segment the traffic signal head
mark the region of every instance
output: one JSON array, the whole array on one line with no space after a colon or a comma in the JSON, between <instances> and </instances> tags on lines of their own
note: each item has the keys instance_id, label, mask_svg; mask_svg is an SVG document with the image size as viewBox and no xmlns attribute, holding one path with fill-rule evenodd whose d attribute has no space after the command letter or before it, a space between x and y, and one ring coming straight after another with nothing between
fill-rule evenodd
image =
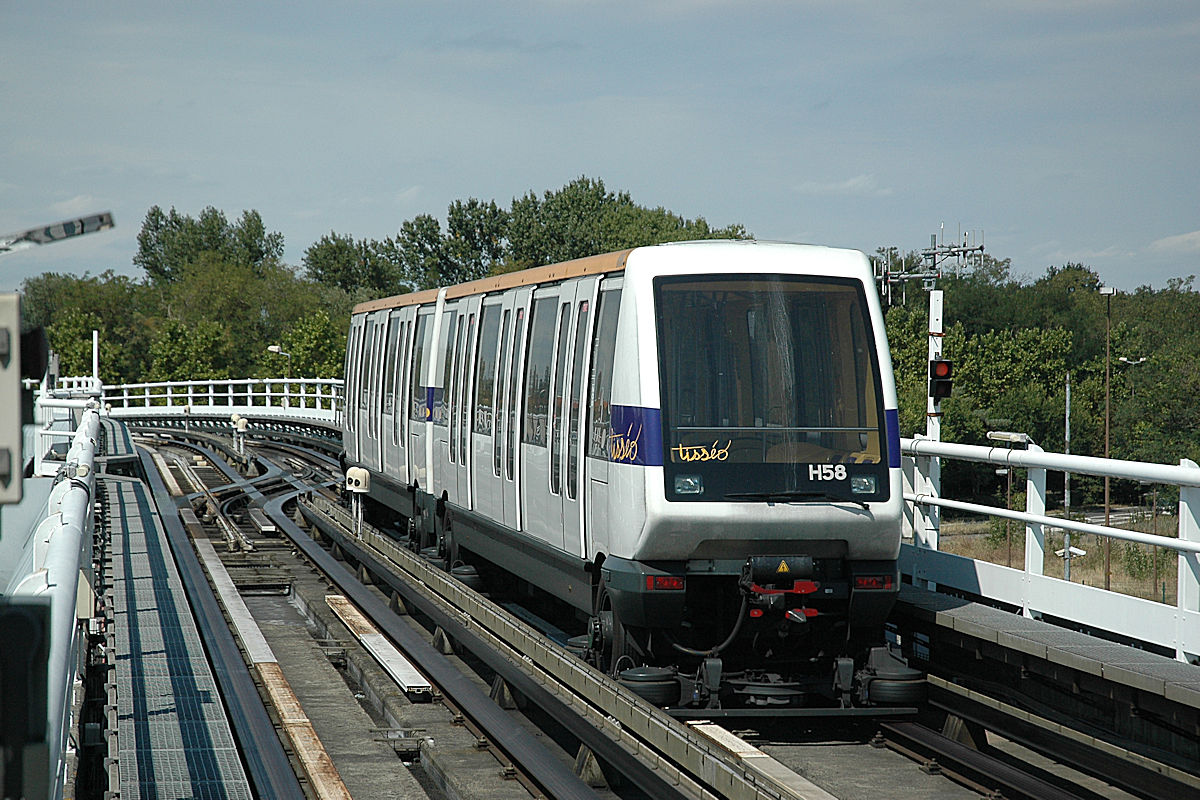
<instances>
[{"instance_id":1,"label":"traffic signal head","mask_svg":"<svg viewBox=\"0 0 1200 800\"><path fill-rule=\"evenodd\" d=\"M929 396L936 401L949 397L952 393L953 377L953 362L947 360L935 359L929 361Z\"/></svg>"}]
</instances>

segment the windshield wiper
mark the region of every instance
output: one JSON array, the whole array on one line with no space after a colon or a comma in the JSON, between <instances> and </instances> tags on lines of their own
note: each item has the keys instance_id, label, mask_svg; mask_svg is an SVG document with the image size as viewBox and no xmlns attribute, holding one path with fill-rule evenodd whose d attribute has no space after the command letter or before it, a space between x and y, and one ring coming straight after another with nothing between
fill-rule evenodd
<instances>
[{"instance_id":1,"label":"windshield wiper","mask_svg":"<svg viewBox=\"0 0 1200 800\"><path fill-rule=\"evenodd\" d=\"M725 495L725 500L745 500L780 501L787 502L797 500L821 500L850 503L858 505L865 509L870 510L866 502L858 499L833 495L827 492L817 491L784 490L782 491L731 493Z\"/></svg>"}]
</instances>

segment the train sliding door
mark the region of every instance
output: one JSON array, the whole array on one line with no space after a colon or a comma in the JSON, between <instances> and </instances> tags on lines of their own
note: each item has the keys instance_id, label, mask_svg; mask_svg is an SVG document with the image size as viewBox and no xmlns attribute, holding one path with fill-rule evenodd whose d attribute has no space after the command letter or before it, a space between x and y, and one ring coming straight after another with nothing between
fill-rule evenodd
<instances>
[{"instance_id":1,"label":"train sliding door","mask_svg":"<svg viewBox=\"0 0 1200 800\"><path fill-rule=\"evenodd\" d=\"M387 311L371 313L366 321L365 341L361 363L358 404L361 412L359 432L360 458L362 463L370 469L379 470L382 466L379 433L380 391L383 342Z\"/></svg>"},{"instance_id":2,"label":"train sliding door","mask_svg":"<svg viewBox=\"0 0 1200 800\"><path fill-rule=\"evenodd\" d=\"M472 393L471 450L469 461L471 474L472 507L485 516L498 521L504 519L500 489L501 485L500 460L495 444L499 436L495 408L499 392L497 379L500 355L504 348L501 332L502 325L508 328L512 309L506 311L500 298L489 298L483 302L474 373L475 379Z\"/></svg>"},{"instance_id":3,"label":"train sliding door","mask_svg":"<svg viewBox=\"0 0 1200 800\"><path fill-rule=\"evenodd\" d=\"M451 436L450 422L453 409L453 390L456 351L455 344L462 318L457 301L446 304L440 315L440 329L434 349L433 377L432 392L428 393L432 399L430 435L433 439L431 453L432 457L429 490L432 495L439 496L445 491L449 496L457 493L457 478L450 452Z\"/></svg>"},{"instance_id":4,"label":"train sliding door","mask_svg":"<svg viewBox=\"0 0 1200 800\"><path fill-rule=\"evenodd\" d=\"M403 308L392 311L388 318L386 332L384 337L383 394L380 437L382 444L382 455L383 473L396 478L406 468L403 441L397 439L397 426L402 419L406 408L399 386L403 373L403 352L406 342L405 336L412 314L412 309Z\"/></svg>"},{"instance_id":5,"label":"train sliding door","mask_svg":"<svg viewBox=\"0 0 1200 800\"><path fill-rule=\"evenodd\" d=\"M470 437L472 402L475 375L477 330L482 299L479 295L462 299L459 305L462 315L454 345L454 369L451 378L451 403L449 425L449 442L451 469L455 477L447 491L451 501L467 508L471 507L470 467L471 461Z\"/></svg>"},{"instance_id":6,"label":"train sliding door","mask_svg":"<svg viewBox=\"0 0 1200 800\"><path fill-rule=\"evenodd\" d=\"M349 463L358 463L360 451L359 439L360 421L359 410L356 398L358 383L359 362L361 357L361 343L366 317L357 316L352 319L348 340L345 363L343 407L343 445Z\"/></svg>"},{"instance_id":7,"label":"train sliding door","mask_svg":"<svg viewBox=\"0 0 1200 800\"><path fill-rule=\"evenodd\" d=\"M561 504L551 483L550 458L550 405L555 376L559 318L559 291L557 287L537 291L533 298L526 370L523 390L524 398L524 413L521 433L522 461L522 484L526 514L526 532L561 549L562 545ZM570 304L564 304L565 313L569 316Z\"/></svg>"},{"instance_id":8,"label":"train sliding door","mask_svg":"<svg viewBox=\"0 0 1200 800\"><path fill-rule=\"evenodd\" d=\"M526 320L532 289L522 288L509 292L506 297L505 308L511 307L512 317L511 332L506 333L506 339L511 339L511 346L507 348L507 362L503 353L501 360L503 367L500 371L505 374L502 402L503 436L501 455L503 521L506 526L515 530L522 530L523 516L520 501L520 416L524 398L520 389L525 357Z\"/></svg>"},{"instance_id":9,"label":"train sliding door","mask_svg":"<svg viewBox=\"0 0 1200 800\"><path fill-rule=\"evenodd\" d=\"M555 383L563 389L563 401L555 400L555 410L561 406L551 434L561 441L561 458L551 454L551 469L557 461L561 474L561 496L564 549L576 555L587 557L584 535L584 458L586 442L584 427L584 414L587 408L586 386L589 367L588 360L594 302L598 278L588 278L575 283L572 323L566 342L559 336L560 347L568 346L569 352L559 354L560 363L568 356L561 383Z\"/></svg>"},{"instance_id":10,"label":"train sliding door","mask_svg":"<svg viewBox=\"0 0 1200 800\"><path fill-rule=\"evenodd\" d=\"M408 414L408 434L407 447L409 484L415 483L424 489L428 489L428 464L426 456L426 445L431 416L431 405L427 390L431 346L434 335L434 308L422 307L417 310L414 326L412 356L407 365L409 390L407 394Z\"/></svg>"}]
</instances>

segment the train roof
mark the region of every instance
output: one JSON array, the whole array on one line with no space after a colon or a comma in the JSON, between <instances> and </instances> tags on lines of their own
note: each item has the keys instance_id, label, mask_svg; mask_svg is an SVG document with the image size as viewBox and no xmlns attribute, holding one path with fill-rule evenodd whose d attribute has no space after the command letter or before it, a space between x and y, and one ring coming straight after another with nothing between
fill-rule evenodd
<instances>
[{"instance_id":1,"label":"train roof","mask_svg":"<svg viewBox=\"0 0 1200 800\"><path fill-rule=\"evenodd\" d=\"M644 251L649 247L627 249L488 277L448 287L444 289L446 300L482 293L493 293L525 285L551 283L585 275L619 272L624 270L629 256L636 249ZM864 257L859 251L813 245L751 240L700 240L696 241L667 243L654 247L671 248L687 248L700 247L715 249L722 246L752 246L767 251L774 250L795 252L799 250L819 251L844 264L848 256L856 262ZM429 289L412 293L382 298L361 303L354 307L353 314L360 314L401 307L435 302L441 289Z\"/></svg>"},{"instance_id":2,"label":"train roof","mask_svg":"<svg viewBox=\"0 0 1200 800\"><path fill-rule=\"evenodd\" d=\"M481 293L492 293L520 286L554 282L586 275L621 271L632 248L619 251L487 277L446 288L446 300ZM432 302L436 300L440 289L430 289L424 291L378 299L358 304L353 310L354 314L368 313L385 309Z\"/></svg>"}]
</instances>

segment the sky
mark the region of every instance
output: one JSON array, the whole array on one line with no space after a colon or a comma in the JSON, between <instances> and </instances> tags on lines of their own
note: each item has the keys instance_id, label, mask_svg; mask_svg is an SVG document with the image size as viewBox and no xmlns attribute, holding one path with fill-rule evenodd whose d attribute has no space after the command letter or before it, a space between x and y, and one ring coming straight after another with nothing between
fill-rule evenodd
<instances>
[{"instance_id":1,"label":"sky","mask_svg":"<svg viewBox=\"0 0 1200 800\"><path fill-rule=\"evenodd\" d=\"M108 3L0 0L0 232L13 232L99 211L112 210L117 226L112 230L0 256L0 292L45 272L143 276L132 263L138 231L152 205L195 216L211 205L235 221L245 209L258 209L267 228L285 235L285 261L298 267L307 248L330 231L360 239L385 239L419 213L442 218L449 203L474 197L507 206L513 198L560 188L580 175L603 180L609 190L629 192L635 202L723 226L740 222L757 238L904 251L926 248L935 232L951 242L967 231L1022 278L1034 280L1050 267L1081 261L1121 291L1200 273L1200 3L1015 0L1008 3L712 0L392 2Z\"/></svg>"}]
</instances>

